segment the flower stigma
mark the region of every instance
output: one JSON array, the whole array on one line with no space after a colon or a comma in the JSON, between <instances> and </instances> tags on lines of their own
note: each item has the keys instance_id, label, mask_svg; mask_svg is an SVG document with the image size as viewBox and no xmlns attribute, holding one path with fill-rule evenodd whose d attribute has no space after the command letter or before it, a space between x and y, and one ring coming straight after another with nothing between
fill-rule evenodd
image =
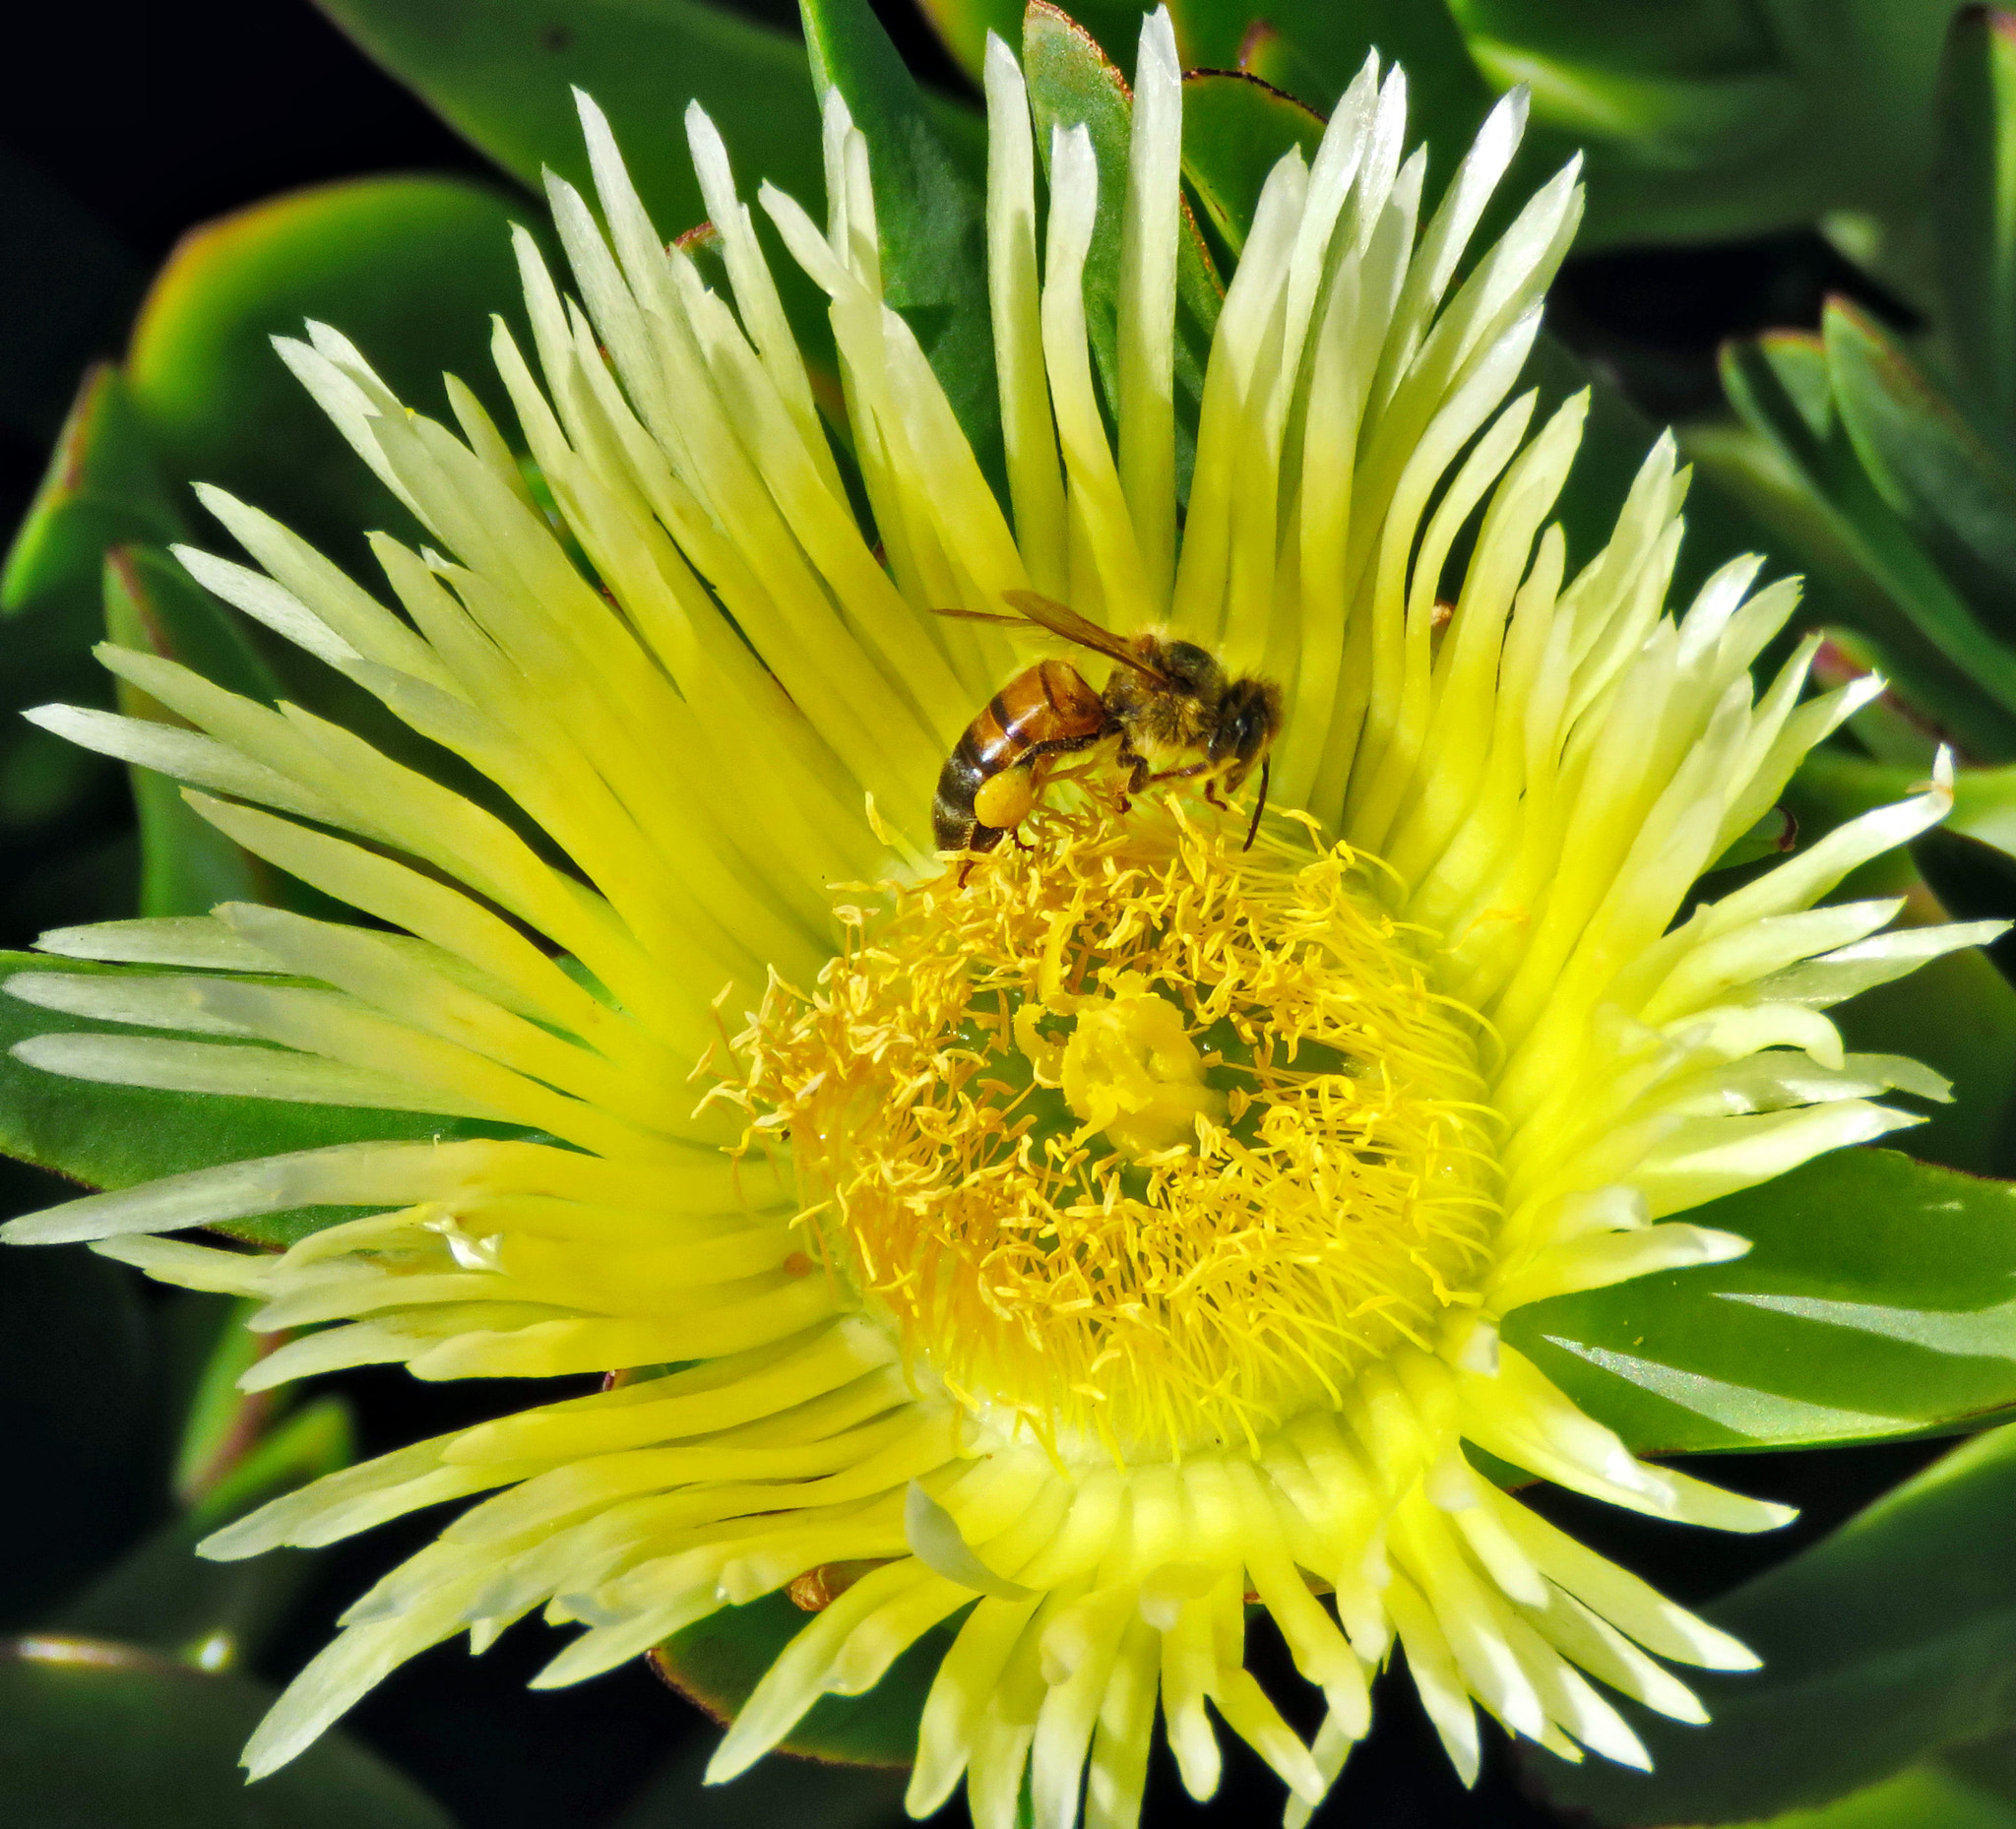
<instances>
[{"instance_id":1,"label":"flower stigma","mask_svg":"<svg viewBox=\"0 0 2016 1829\"><path fill-rule=\"evenodd\" d=\"M913 1375L946 1389L987 1437L1032 1436L1063 1464L1159 1460L1226 1443L1250 1444L1312 1406L1335 1407L1358 1370L1405 1343L1433 1350L1469 1327L1489 1263L1498 1185L1478 1059L1481 1022L1430 988L1431 938L1391 915L1371 860L1287 820L1248 853L1234 830L1176 800L1126 816L1093 796L1031 821L1032 848L994 855L966 882L883 883L809 993L776 979L737 1048L751 1142L788 1135L807 1228L831 1271L898 1335Z\"/></svg>"}]
</instances>

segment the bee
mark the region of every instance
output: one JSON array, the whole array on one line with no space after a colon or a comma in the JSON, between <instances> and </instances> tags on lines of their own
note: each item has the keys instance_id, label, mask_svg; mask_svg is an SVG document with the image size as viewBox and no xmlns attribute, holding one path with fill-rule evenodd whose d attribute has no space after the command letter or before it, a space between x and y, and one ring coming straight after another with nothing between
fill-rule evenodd
<instances>
[{"instance_id":1,"label":"bee","mask_svg":"<svg viewBox=\"0 0 2016 1829\"><path fill-rule=\"evenodd\" d=\"M1004 593L1020 616L947 610L941 614L1000 623L1031 622L1117 662L1103 692L1095 691L1068 662L1046 658L1011 678L968 727L941 771L933 805L934 837L943 851L986 851L1034 811L1049 769L1059 757L1116 736L1130 795L1156 781L1206 778L1206 797L1223 808L1219 788L1235 794L1257 764L1261 786L1245 843L1251 847L1267 797L1270 746L1281 725L1280 688L1263 678L1231 676L1209 650L1147 629L1123 638L1037 592ZM1156 767L1183 755L1196 758L1179 766Z\"/></svg>"}]
</instances>

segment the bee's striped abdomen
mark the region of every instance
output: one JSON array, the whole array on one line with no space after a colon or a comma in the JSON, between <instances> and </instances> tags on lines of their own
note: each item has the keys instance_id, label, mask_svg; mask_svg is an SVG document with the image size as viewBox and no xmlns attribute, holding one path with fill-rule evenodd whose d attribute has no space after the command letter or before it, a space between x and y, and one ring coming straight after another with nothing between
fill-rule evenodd
<instances>
[{"instance_id":1,"label":"bee's striped abdomen","mask_svg":"<svg viewBox=\"0 0 2016 1829\"><path fill-rule=\"evenodd\" d=\"M1101 698L1066 662L1046 659L1013 677L968 726L942 769L933 802L934 839L941 851L991 850L1007 828L984 825L975 816L976 797L986 783L1015 768L1031 767L1041 756L1084 747L1105 732L1109 720Z\"/></svg>"}]
</instances>

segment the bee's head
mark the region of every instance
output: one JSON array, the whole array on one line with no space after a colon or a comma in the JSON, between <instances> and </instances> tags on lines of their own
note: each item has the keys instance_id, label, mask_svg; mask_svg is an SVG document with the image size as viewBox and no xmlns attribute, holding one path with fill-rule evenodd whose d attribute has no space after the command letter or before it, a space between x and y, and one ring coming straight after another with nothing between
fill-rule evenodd
<instances>
[{"instance_id":1,"label":"bee's head","mask_svg":"<svg viewBox=\"0 0 2016 1829\"><path fill-rule=\"evenodd\" d=\"M1235 788L1266 750L1279 728L1282 715L1280 690L1272 682L1252 676L1231 680L1224 689L1207 752L1210 762L1232 762L1228 786Z\"/></svg>"}]
</instances>

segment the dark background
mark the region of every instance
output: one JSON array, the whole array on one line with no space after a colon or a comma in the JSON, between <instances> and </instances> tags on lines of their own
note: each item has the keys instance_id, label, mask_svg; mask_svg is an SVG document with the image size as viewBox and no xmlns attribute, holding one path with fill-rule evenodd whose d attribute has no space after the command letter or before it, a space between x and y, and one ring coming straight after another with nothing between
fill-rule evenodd
<instances>
[{"instance_id":1,"label":"dark background","mask_svg":"<svg viewBox=\"0 0 2016 1829\"><path fill-rule=\"evenodd\" d=\"M0 393L0 526L11 530L32 491L85 362L117 353L148 278L188 226L284 189L364 173L421 169L494 179L488 164L351 46L306 0L89 0L9 23L0 85L0 326L24 289L62 284L73 294L59 324ZM470 1829L551 1829L554 1825L754 1824L805 1812L807 1795L787 1770L701 1797L693 1787L713 1735L703 1719L638 1665L571 1690L532 1696L521 1685L552 1653L552 1636L536 1624L521 1627L479 1661L455 1644L437 1649L383 1685L351 1718L351 1727L437 1797ZM1815 235L1796 234L1729 247L1611 254L1571 264L1556 288L1552 324L1661 420L1715 411L1714 350L1724 338L1776 325L1814 325L1829 288L1866 289ZM1726 1539L1664 1527L1557 1495L1544 1502L1588 1543L1621 1556L1682 1601L1702 1601L1797 1548L1936 1452L1933 1444L1724 1461L1700 1470L1710 1478L1805 1506L1800 1525L1767 1539ZM1477 1793L1463 1794L1402 1683L1387 1680L1376 1734L1358 1753L1326 1815L1397 1829L1552 1822L1524 1800L1501 1743ZM424 1386L389 1370L345 1378L371 1452L522 1403L519 1389ZM85 813L94 872L54 888L0 944L25 946L40 924L119 913L134 872L123 788L114 778ZM265 1672L283 1680L322 1643L343 1605L436 1527L429 1517L325 1553L312 1595ZM1228 1783L1212 1806L1192 1805L1159 1757L1148 1811L1155 1822L1276 1820L1281 1787L1227 1734ZM901 1776L832 1772L809 1793L820 1821L841 1828L894 1814ZM877 7L919 71L955 87L961 80L904 0ZM66 1554L46 1519L20 1514L9 1527L12 1552L60 1571ZM8 1254L0 1284L0 1321L40 1299L29 1254ZM0 1200L15 1211L61 1195L49 1178L0 1164ZM1278 1695L1300 1691L1278 1646L1256 1646L1256 1666ZM19 201L23 165L60 194L55 204ZM788 24L795 10L766 3L748 9ZM86 218L110 232L111 247L83 231ZM158 1500L136 1488L136 1514ZM26 866L0 855L0 874Z\"/></svg>"}]
</instances>

